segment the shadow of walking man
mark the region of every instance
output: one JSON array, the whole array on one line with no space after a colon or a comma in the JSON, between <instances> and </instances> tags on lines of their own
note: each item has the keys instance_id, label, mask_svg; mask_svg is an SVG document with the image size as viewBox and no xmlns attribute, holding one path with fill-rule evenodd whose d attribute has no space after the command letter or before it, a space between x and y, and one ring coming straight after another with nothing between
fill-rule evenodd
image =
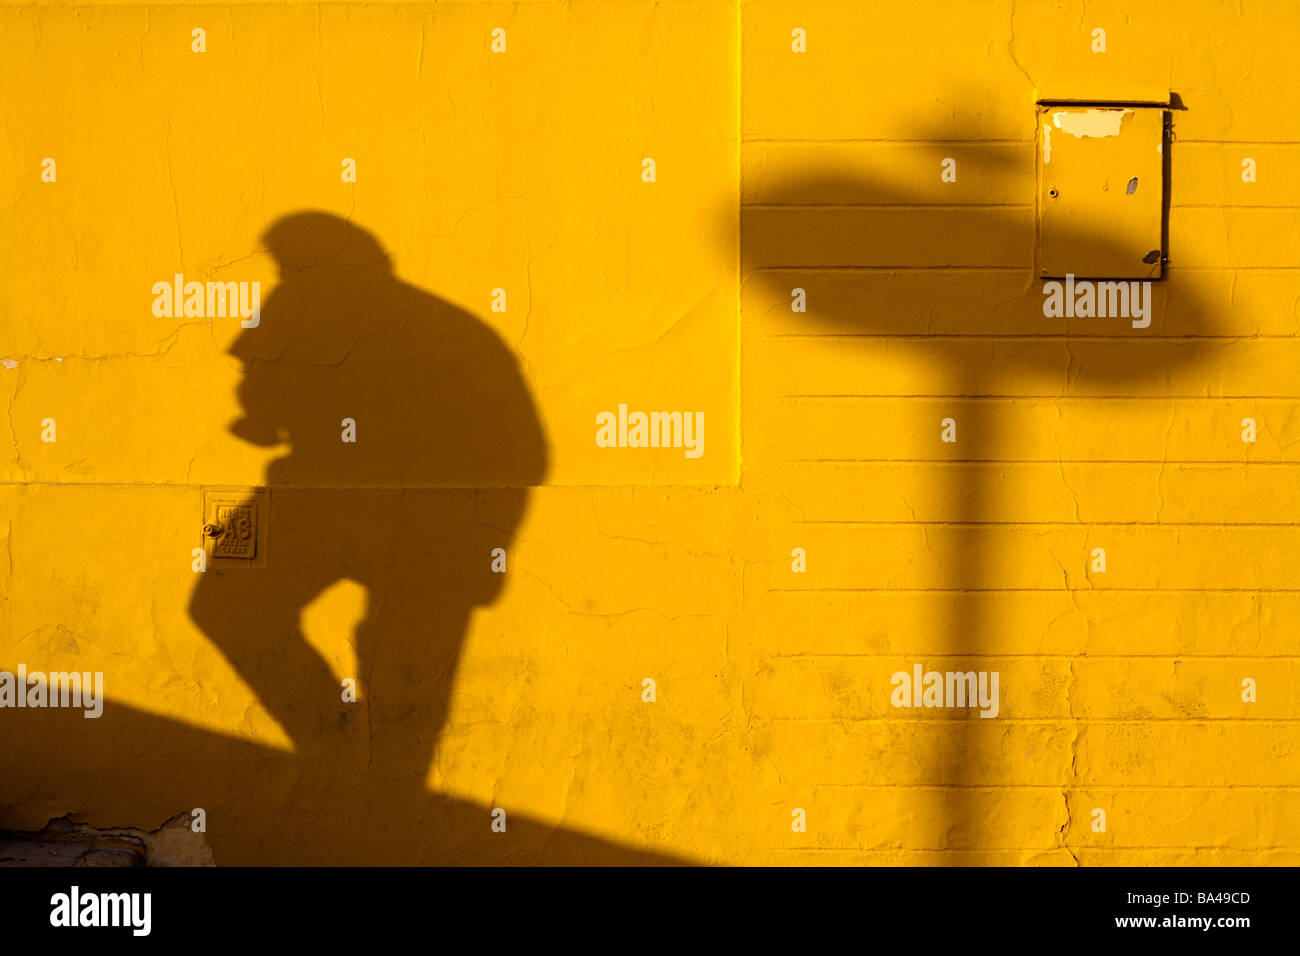
<instances>
[{"instance_id":1,"label":"shadow of walking man","mask_svg":"<svg viewBox=\"0 0 1300 956\"><path fill-rule=\"evenodd\" d=\"M423 784L447 717L459 656L473 610L496 601L506 577L492 568L494 550L508 549L525 511L530 489L544 482L548 455L540 421L514 356L493 330L465 311L397 279L379 242L352 223L321 213L303 213L275 222L263 239L280 267L280 281L264 307L260 326L242 331L231 350L246 370L238 395L245 415L231 430L256 445L290 445L266 470L270 492L267 555L263 567L215 567L202 577L190 604L192 618L246 679L293 740L305 785L330 796L328 818L367 833L364 859L385 861L528 859L579 862L648 862L595 841L550 832L543 847L539 825L508 818L506 834L493 834L488 809L428 795ZM360 701L344 702L339 679L298 631L301 612L322 591L345 578L365 588L368 607L355 635Z\"/></svg>"},{"instance_id":2,"label":"shadow of walking man","mask_svg":"<svg viewBox=\"0 0 1300 956\"><path fill-rule=\"evenodd\" d=\"M267 468L266 490L250 499L266 510L257 560L213 559L192 593L188 612L292 739L292 754L108 701L101 720L87 721L66 711L23 711L24 726L5 763L41 767L44 803L99 827L158 822L203 806L217 864L667 864L686 862L618 845L507 810L504 833L493 829L494 807L433 793L424 784L448 716L459 657L472 613L498 599L506 575L493 571L493 549L509 549L531 492L547 475L547 448L538 415L514 356L494 331L466 311L396 278L379 241L347 220L309 211L273 223L263 239L279 266L281 279L262 309L260 324L240 333L231 351L244 365L235 435L260 446L289 448ZM300 630L303 611L322 593L345 580L364 588L367 606L353 637L357 674L338 675ZM25 797L5 785L0 805L20 805ZM355 680L357 701L345 702L341 677Z\"/></svg>"},{"instance_id":3,"label":"shadow of walking man","mask_svg":"<svg viewBox=\"0 0 1300 956\"><path fill-rule=\"evenodd\" d=\"M229 659L292 738L299 753L339 757L339 743L362 747L371 766L420 779L445 721L461 643L473 609L496 601L505 577L490 568L493 549L507 549L524 513L530 489L544 481L547 451L539 420L513 355L493 331L470 314L395 277L381 246L364 230L327 214L305 213L280 220L263 237L280 270L280 281L263 307L260 325L243 330L230 350L245 366L238 396L245 415L231 427L234 434L257 445L290 447L266 469L270 493L265 565L239 567L239 560L216 561L194 590L191 617ZM343 579L366 589L367 610L355 636L360 706L342 701L339 678L299 632L299 615L318 595Z\"/></svg>"}]
</instances>

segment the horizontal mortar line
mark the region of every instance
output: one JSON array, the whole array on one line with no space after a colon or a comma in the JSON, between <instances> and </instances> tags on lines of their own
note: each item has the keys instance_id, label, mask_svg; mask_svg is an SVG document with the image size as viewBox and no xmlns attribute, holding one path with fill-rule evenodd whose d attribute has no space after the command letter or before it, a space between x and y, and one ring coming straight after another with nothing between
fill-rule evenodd
<instances>
[{"instance_id":1,"label":"horizontal mortar line","mask_svg":"<svg viewBox=\"0 0 1300 956\"><path fill-rule=\"evenodd\" d=\"M952 464L1073 464L1099 465L1103 464L1128 465L1219 465L1227 467L1237 467L1263 465L1276 466L1289 466L1300 465L1300 460L1257 460L1233 462L1220 459L1077 459L1053 458L1031 459L993 458L980 459L958 458L935 459L891 458L823 458L768 459L768 463L881 464L904 464L927 465ZM756 467L752 458L746 466L751 471Z\"/></svg>"},{"instance_id":2,"label":"horizontal mortar line","mask_svg":"<svg viewBox=\"0 0 1300 956\"><path fill-rule=\"evenodd\" d=\"M51 10L94 10L105 9L114 11L135 10L148 6L171 7L198 6L191 0L63 0L63 2L51 4L28 4ZM331 6L375 6L383 8L421 7L426 9L434 5L422 0L283 0L278 6L288 7ZM229 8L239 10L250 10L273 6L265 0L237 0L232 4L224 4ZM594 7L608 2L608 0L531 0L535 4L550 3L554 5L577 3ZM668 0L668 2L676 2L684 4L683 0Z\"/></svg>"},{"instance_id":3,"label":"horizontal mortar line","mask_svg":"<svg viewBox=\"0 0 1300 956\"><path fill-rule=\"evenodd\" d=\"M922 399L957 399L965 401L1019 401L1032 400L1058 402L1087 402L1110 401L1148 402L1155 401L1261 401L1292 402L1300 400L1300 395L1260 394L1203 395L1183 394L1127 394L1065 395L1045 393L1001 393L891 392L855 393L778 393L769 397L787 400Z\"/></svg>"},{"instance_id":4,"label":"horizontal mortar line","mask_svg":"<svg viewBox=\"0 0 1300 956\"><path fill-rule=\"evenodd\" d=\"M1069 791L1154 792L1196 790L1219 791L1231 791L1241 789L1252 789L1290 791L1300 792L1300 785L1290 784L1234 784L1140 785L1093 783L1081 784L1075 781L1071 783L1051 784L869 784L822 782L814 782L810 786L832 789L890 790L894 789L947 791L952 790L1024 790Z\"/></svg>"},{"instance_id":5,"label":"horizontal mortar line","mask_svg":"<svg viewBox=\"0 0 1300 956\"><path fill-rule=\"evenodd\" d=\"M788 202L780 203L743 201L739 204L741 209L894 209L898 210L977 209L997 208L1018 209L1035 209L1034 203L1000 202L908 202L904 203L894 202L871 203L867 202Z\"/></svg>"},{"instance_id":6,"label":"horizontal mortar line","mask_svg":"<svg viewBox=\"0 0 1300 956\"><path fill-rule=\"evenodd\" d=\"M944 651L922 655L929 658L1066 660L1070 661L1093 660L1227 660L1231 661L1278 660L1300 660L1300 655L1177 654L1099 654L1082 652L1077 654L973 652L969 653ZM894 653L890 654L847 652L807 652L809 653L773 654L762 655L770 659L818 659L822 658L873 659L893 660L917 655L910 653Z\"/></svg>"},{"instance_id":7,"label":"horizontal mortar line","mask_svg":"<svg viewBox=\"0 0 1300 956\"><path fill-rule=\"evenodd\" d=\"M230 489L235 493L249 489L269 489L273 491L440 491L465 493L526 490L531 491L605 491L610 490L733 491L740 487L738 483L672 481L655 483L556 484L479 485L365 484L268 484L264 482L212 481L205 482L185 481L164 482L152 481L72 481L52 479L31 479L27 480L0 480L0 487L132 487L179 488L211 491L220 493Z\"/></svg>"},{"instance_id":8,"label":"horizontal mortar line","mask_svg":"<svg viewBox=\"0 0 1300 956\"><path fill-rule=\"evenodd\" d=\"M962 274L973 272L996 272L1020 275L1028 273L1024 266L946 265L923 266L919 265L904 266L892 265L818 265L810 266L788 265L756 265L744 268L741 272L814 272L818 271L827 272L847 271L856 272L951 272ZM1040 281L1034 276L1026 275L1032 281Z\"/></svg>"},{"instance_id":9,"label":"horizontal mortar line","mask_svg":"<svg viewBox=\"0 0 1300 956\"><path fill-rule=\"evenodd\" d=\"M809 332L781 333L746 333L746 340L788 339L822 341L841 338L853 340L864 339L900 340L921 339L966 339L982 341L1048 341L1059 340L1072 344L1086 344L1090 342L1124 342L1129 344L1168 343L1176 344L1186 341L1204 340L1238 342L1261 340L1300 340L1300 331L1289 334L1270 334L1248 333L1216 335L1192 333L1156 336L1125 334L1087 334L1063 332L1023 333L969 333L963 332L941 333L919 332L846 332L836 331L823 333ZM759 314L766 314L771 309L765 309Z\"/></svg>"},{"instance_id":10,"label":"horizontal mortar line","mask_svg":"<svg viewBox=\"0 0 1300 956\"><path fill-rule=\"evenodd\" d=\"M860 853L864 855L887 856L907 856L922 853L939 856L977 855L975 853L1048 853L1059 849L1063 854L1071 851L1070 847L972 847L968 850L950 847L773 847L769 845L763 850L769 853Z\"/></svg>"},{"instance_id":11,"label":"horizontal mortar line","mask_svg":"<svg viewBox=\"0 0 1300 956\"><path fill-rule=\"evenodd\" d=\"M1300 724L1300 717L1286 718L1182 717L1112 718L1059 717L1055 718L1019 718L1009 717L983 718L964 716L942 717L771 717L750 714L752 720L769 723L814 724L869 723L951 726L987 725L991 727L1003 724L1026 724L1070 726L1088 724L1142 725L1156 723L1183 724L1235 723L1250 724ZM918 708L924 710L958 710L964 708ZM918 710L913 707L899 709Z\"/></svg>"},{"instance_id":12,"label":"horizontal mortar line","mask_svg":"<svg viewBox=\"0 0 1300 956\"><path fill-rule=\"evenodd\" d=\"M1194 145L1235 146L1300 146L1300 140L1278 140L1274 141L1256 140L1226 140L1204 139L1188 139L1179 137L1176 142L1178 146Z\"/></svg>"},{"instance_id":13,"label":"horizontal mortar line","mask_svg":"<svg viewBox=\"0 0 1300 956\"><path fill-rule=\"evenodd\" d=\"M66 0L56 4L40 4L44 11L74 10L83 8L136 9L146 6L197 6L190 0L102 0ZM371 6L393 8L413 6L429 8L432 4L418 0L286 0L275 7L313 6L321 4L330 5ZM265 0L239 0L224 6L238 10L252 10L273 6ZM608 2L608 0L535 0L539 3L548 2L555 4L586 3L593 6Z\"/></svg>"},{"instance_id":14,"label":"horizontal mortar line","mask_svg":"<svg viewBox=\"0 0 1300 956\"><path fill-rule=\"evenodd\" d=\"M1227 587L1221 588L1131 588L1094 586L1089 588L1001 587L973 587L961 588L943 587L921 588L891 587L855 587L764 588L765 593L788 593L817 595L829 593L914 593L918 594L939 593L1035 593L1075 595L1084 594L1128 593L1154 594L1171 593L1225 593L1230 594L1281 593L1285 594L1300 593L1300 588Z\"/></svg>"},{"instance_id":15,"label":"horizontal mortar line","mask_svg":"<svg viewBox=\"0 0 1300 956\"><path fill-rule=\"evenodd\" d=\"M742 200L739 205L741 209L842 210L886 210L911 211L981 209L1002 209L1031 210L1035 208L1035 203L1011 202L925 202L919 201L897 202L824 202L820 201L768 202ZM1300 203L1189 203L1175 202L1169 207L1175 212L1182 209L1239 210L1263 210L1294 211L1300 208Z\"/></svg>"},{"instance_id":16,"label":"horizontal mortar line","mask_svg":"<svg viewBox=\"0 0 1300 956\"><path fill-rule=\"evenodd\" d=\"M1143 521L1085 520L1070 521L1004 520L958 521L936 520L865 520L843 519L814 519L789 522L793 526L814 526L818 525L841 526L905 527L921 526L932 527L1050 527L1073 528L1112 527L1167 527L1171 528L1192 527L1227 528L1295 528L1300 525L1300 521L1279 522Z\"/></svg>"},{"instance_id":17,"label":"horizontal mortar line","mask_svg":"<svg viewBox=\"0 0 1300 956\"><path fill-rule=\"evenodd\" d=\"M910 145L999 145L1025 147L1037 149L1037 139L974 138L958 139L903 139L883 137L750 137L742 134L741 141L742 148L747 145L761 143L784 143L811 146L859 143L872 143ZM1242 140L1192 139L1180 137L1176 141L1176 147L1189 146L1300 146L1300 140Z\"/></svg>"},{"instance_id":18,"label":"horizontal mortar line","mask_svg":"<svg viewBox=\"0 0 1300 956\"><path fill-rule=\"evenodd\" d=\"M849 460L829 459L786 459L777 464L808 463L871 467L880 465L911 464L933 466L949 466L966 465L988 467L996 467L1008 464L1055 466L1059 464L1080 464L1098 467L1108 466L1125 467L1141 465L1153 468L1186 464L1207 468L1239 469L1243 467L1291 467L1300 465L1300 461L1249 461L1235 462L1215 461L1211 462L1147 460L1126 461L1118 460L1092 460L1044 459L1025 460L1003 459L853 459ZM774 463L747 464L747 471L750 475L775 468Z\"/></svg>"},{"instance_id":19,"label":"horizontal mortar line","mask_svg":"<svg viewBox=\"0 0 1300 956\"><path fill-rule=\"evenodd\" d=\"M1010 145L1036 148L1036 139L901 139L885 137L840 137L826 139L801 137L748 137L741 133L741 147L753 143L791 143L805 145L848 143L874 143L916 145L966 145L970 144L989 145Z\"/></svg>"},{"instance_id":20,"label":"horizontal mortar line","mask_svg":"<svg viewBox=\"0 0 1300 956\"><path fill-rule=\"evenodd\" d=\"M975 272L997 272L1021 275L1034 282L1056 281L1032 275L1032 264L1016 266L970 265L886 265L835 264L831 265L752 265L742 268L742 272L876 272L897 273L950 272L960 274ZM1176 266L1176 272L1233 273L1274 273L1293 274L1300 270L1300 266ZM1138 277L1117 281L1144 281ZM1168 278L1161 280L1153 279L1148 281L1168 282ZM742 227L742 246L744 240ZM1177 265L1171 261L1171 266Z\"/></svg>"},{"instance_id":21,"label":"horizontal mortar line","mask_svg":"<svg viewBox=\"0 0 1300 956\"><path fill-rule=\"evenodd\" d=\"M1073 856L1075 852L1086 853L1138 853L1146 851L1165 853L1178 852L1215 851L1219 853L1293 853L1300 857L1300 849L1293 847L1228 847L1220 844L1180 844L1173 847L1152 847L1146 844L1098 847L1075 843L1053 847L808 847L767 847L767 852L792 853L874 853L878 855L901 856L910 853L934 853L941 856L974 855L981 853L1049 853L1055 851L1065 852Z\"/></svg>"}]
</instances>

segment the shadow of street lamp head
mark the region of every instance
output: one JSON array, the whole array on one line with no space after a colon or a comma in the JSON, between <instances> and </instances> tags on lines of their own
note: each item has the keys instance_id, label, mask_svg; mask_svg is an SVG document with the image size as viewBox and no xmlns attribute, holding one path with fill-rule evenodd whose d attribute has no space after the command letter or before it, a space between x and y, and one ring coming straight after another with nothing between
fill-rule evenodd
<instances>
[{"instance_id":1,"label":"shadow of street lamp head","mask_svg":"<svg viewBox=\"0 0 1300 956\"><path fill-rule=\"evenodd\" d=\"M794 285L807 286L806 328L823 334L890 337L934 364L935 373L994 394L1012 378L1090 385L1099 390L1169 382L1192 365L1201 349L1195 338L1210 334L1210 320L1194 292L1170 293L1171 279L1151 280L1145 303L1149 327L1135 327L1129 317L1050 317L1044 313L1044 278L1035 274L1034 175L1030 143L1019 153L978 143L940 146L961 156L962 176L1025 184L1025 202L1010 204L941 204L942 192L921 190L884 174L814 170L794 172L758 169L747 176L748 196L741 212L741 249L745 282L775 309L789 309ZM1115 258L1121 244L1112 233L1065 226L1057 233L1057 244L1079 250L1080 259ZM980 361L972 362L962 337L993 338ZM833 272L834 296L820 295L817 285ZM1102 283L1108 279L1081 275L1077 278Z\"/></svg>"}]
</instances>

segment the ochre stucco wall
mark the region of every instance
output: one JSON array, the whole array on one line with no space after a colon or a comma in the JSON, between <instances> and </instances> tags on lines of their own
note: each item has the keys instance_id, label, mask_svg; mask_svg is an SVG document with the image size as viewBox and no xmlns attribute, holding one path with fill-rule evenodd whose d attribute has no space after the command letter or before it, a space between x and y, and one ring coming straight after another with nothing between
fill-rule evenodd
<instances>
[{"instance_id":1,"label":"ochre stucco wall","mask_svg":"<svg viewBox=\"0 0 1300 956\"><path fill-rule=\"evenodd\" d=\"M6 5L0 10L1 385L9 432L0 497L0 670L103 671L108 704L98 721L47 710L0 710L0 828L38 828L64 813L103 827L151 827L200 806L217 863L305 861L1146 864L1300 862L1296 701L1297 521L1300 120L1278 102L1300 79L1292 50L1300 9L1285 3L1164 3L538 2L510 4ZM1170 160L1169 263L1146 330L1119 319L1047 319L1035 270L1036 99L1163 100L1178 92ZM192 570L206 490L270 487L265 567ZM915 666L1000 673L999 715L892 707L891 675ZM257 329L230 317L156 317L151 287L180 273L189 281L260 281L265 312ZM598 447L596 414L628 408L704 413L704 451ZM298 234L291 276L270 226L318 210L323 250ZM253 408L297 432L258 446L230 428ZM356 405L357 443L336 441ZM357 703L338 699L345 677L359 679Z\"/></svg>"}]
</instances>

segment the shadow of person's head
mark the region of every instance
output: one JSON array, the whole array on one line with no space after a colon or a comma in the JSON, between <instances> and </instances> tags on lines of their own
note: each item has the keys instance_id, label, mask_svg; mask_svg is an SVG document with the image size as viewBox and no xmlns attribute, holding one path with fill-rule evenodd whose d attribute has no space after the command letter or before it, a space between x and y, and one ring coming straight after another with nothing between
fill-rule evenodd
<instances>
[{"instance_id":1,"label":"shadow of person's head","mask_svg":"<svg viewBox=\"0 0 1300 956\"><path fill-rule=\"evenodd\" d=\"M466 311L396 278L388 255L374 235L349 221L326 213L306 212L279 219L262 236L279 267L279 280L262 309L260 323L240 333L230 350L244 365L245 375L238 392L244 415L231 430L245 440L267 447L288 442L290 453L273 463L266 478L270 486L313 484L426 488L526 487L540 484L546 472L546 446L535 409L514 355L493 329Z\"/></svg>"}]
</instances>

